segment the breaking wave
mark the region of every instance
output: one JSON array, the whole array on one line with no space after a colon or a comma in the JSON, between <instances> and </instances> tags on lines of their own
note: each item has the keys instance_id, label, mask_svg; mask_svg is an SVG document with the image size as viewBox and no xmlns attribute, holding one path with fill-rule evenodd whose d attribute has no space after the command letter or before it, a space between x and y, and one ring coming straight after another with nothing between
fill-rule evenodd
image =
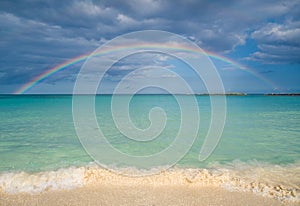
<instances>
[{"instance_id":1,"label":"breaking wave","mask_svg":"<svg viewBox=\"0 0 300 206\"><path fill-rule=\"evenodd\" d=\"M221 187L227 190L234 191L249 191L264 196L275 198L281 201L285 201L300 202L300 162L282 166L255 162L247 163L236 161L232 163L224 165L215 164L210 169L198 168L173 168L166 171L163 171L156 175L135 177L125 176L121 175L123 170L126 170L126 174L141 174L145 172L134 168L124 168L117 170L120 174L101 168L95 164L90 164L84 167L72 167L64 169L36 173L18 172L9 172L0 174L0 190L5 193L13 194L22 193L29 193L33 194L51 190L61 190L82 187L92 184L109 185L151 185L156 186L179 185L204 186L214 186Z\"/></svg>"}]
</instances>

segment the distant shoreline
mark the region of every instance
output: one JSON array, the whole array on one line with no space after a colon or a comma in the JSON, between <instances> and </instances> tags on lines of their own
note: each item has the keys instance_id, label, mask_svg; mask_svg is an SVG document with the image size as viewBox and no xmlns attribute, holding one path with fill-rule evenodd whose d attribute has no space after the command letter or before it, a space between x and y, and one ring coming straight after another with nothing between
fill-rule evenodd
<instances>
[{"instance_id":1,"label":"distant shoreline","mask_svg":"<svg viewBox=\"0 0 300 206\"><path fill-rule=\"evenodd\" d=\"M270 96L300 96L300 93L229 93L221 94L217 93L213 94L204 93L194 94L182 94L178 93L180 94L134 94L135 95L186 95L207 96L249 96L253 95ZM71 96L74 94L0 94L0 96ZM120 95L132 95L132 94L128 94L124 93L125 94L96 94L96 96L101 96ZM88 96L93 95L95 94L75 94L77 95Z\"/></svg>"},{"instance_id":2,"label":"distant shoreline","mask_svg":"<svg viewBox=\"0 0 300 206\"><path fill-rule=\"evenodd\" d=\"M272 94L263 94L266 96L300 96L300 93L289 93L291 94L287 93L280 94L274 93L270 93Z\"/></svg>"}]
</instances>

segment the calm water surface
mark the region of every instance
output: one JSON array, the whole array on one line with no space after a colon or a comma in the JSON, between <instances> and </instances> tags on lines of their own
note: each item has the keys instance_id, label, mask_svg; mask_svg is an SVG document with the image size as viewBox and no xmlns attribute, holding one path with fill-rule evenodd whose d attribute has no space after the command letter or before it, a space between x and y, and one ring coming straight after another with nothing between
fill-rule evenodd
<instances>
[{"instance_id":1,"label":"calm water surface","mask_svg":"<svg viewBox=\"0 0 300 206\"><path fill-rule=\"evenodd\" d=\"M271 164L278 164L282 165L295 163L300 160L300 97L294 96L272 96L250 95L248 96L227 96L227 118L225 128L221 140L213 154L204 162L198 162L198 155L209 126L210 118L210 101L208 96L197 96L201 118L199 134L191 150L178 164L179 167L209 167L217 163L221 165L237 160L244 162L255 161ZM73 123L72 112L72 96L51 95L47 96L5 96L0 96L0 171L48 171L71 166L83 166L93 161L86 153L76 135ZM116 129L111 113L111 95L96 96L96 112L98 123L106 137L113 146L126 153L134 155L150 155L158 152L165 148L175 139L180 123L180 108L172 95L135 95L130 104L130 113L133 123L138 127L145 130L150 124L148 115L151 108L158 106L164 109L168 118L166 126L160 136L153 141L145 143L137 142L127 139Z\"/></svg>"}]
</instances>

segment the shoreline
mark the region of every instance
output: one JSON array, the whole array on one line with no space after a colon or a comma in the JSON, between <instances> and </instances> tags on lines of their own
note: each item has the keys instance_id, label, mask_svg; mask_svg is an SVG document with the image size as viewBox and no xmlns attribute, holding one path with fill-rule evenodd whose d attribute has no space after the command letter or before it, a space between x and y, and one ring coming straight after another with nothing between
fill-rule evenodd
<instances>
[{"instance_id":1,"label":"shoreline","mask_svg":"<svg viewBox=\"0 0 300 206\"><path fill-rule=\"evenodd\" d=\"M257 205L297 205L300 201L299 190L299 169L298 165L286 167L270 166L250 167L246 165L241 165L232 169L228 168L210 169L172 168L166 171L162 171L155 175L136 177L125 176L99 167L94 165L84 167L60 169L56 171L41 172L32 174L24 172L0 174L0 205L68 205L69 203L73 205L83 205L88 204L95 205L99 204L104 205L167 205L171 204L176 205L232 205L232 202L242 205L250 204ZM137 174L138 170L131 168L127 168L127 174Z\"/></svg>"},{"instance_id":2,"label":"shoreline","mask_svg":"<svg viewBox=\"0 0 300 206\"><path fill-rule=\"evenodd\" d=\"M133 94L136 95L141 95L139 96L148 95L184 95L188 96L192 95L199 96L300 96L300 93L251 93L235 92L231 92L229 93L190 93L192 94L186 93L177 93L173 94L165 93L145 93ZM86 93L79 94L65 93L67 94L62 93L54 94L56 93L51 93L47 94L43 93L23 93L17 94L13 93L11 94L0 94L0 96L15 96L13 97L20 96L25 96L40 97L55 96L59 97L68 96L107 96L117 95L124 96L133 95L130 93L121 93L115 94L111 93L97 94L88 94L90 93L84 94Z\"/></svg>"}]
</instances>

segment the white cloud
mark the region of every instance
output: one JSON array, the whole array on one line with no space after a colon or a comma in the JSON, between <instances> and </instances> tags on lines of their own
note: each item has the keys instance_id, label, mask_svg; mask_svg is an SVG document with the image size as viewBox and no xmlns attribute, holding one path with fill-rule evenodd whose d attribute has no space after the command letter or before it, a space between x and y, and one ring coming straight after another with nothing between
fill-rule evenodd
<instances>
[{"instance_id":1,"label":"white cloud","mask_svg":"<svg viewBox=\"0 0 300 206\"><path fill-rule=\"evenodd\" d=\"M133 1L128 1L129 6L130 4L131 9L138 13L142 15L147 15L154 14L162 10L162 7L163 1L159 0L131 0Z\"/></svg>"},{"instance_id":2,"label":"white cloud","mask_svg":"<svg viewBox=\"0 0 300 206\"><path fill-rule=\"evenodd\" d=\"M267 63L300 63L300 21L292 22L294 21L287 21L283 24L275 23L268 23L263 27L256 31L252 33L252 37L257 41L258 45L259 51L253 53L249 59L261 61Z\"/></svg>"},{"instance_id":3,"label":"white cloud","mask_svg":"<svg viewBox=\"0 0 300 206\"><path fill-rule=\"evenodd\" d=\"M130 26L136 24L136 21L133 19L123 14L118 14L117 19L120 23L122 26Z\"/></svg>"},{"instance_id":4,"label":"white cloud","mask_svg":"<svg viewBox=\"0 0 300 206\"><path fill-rule=\"evenodd\" d=\"M94 2L90 1L74 1L69 8L69 12L73 12L73 13L78 15L79 14L83 14L87 16L98 16L105 15L105 13L110 11L110 9L108 8L102 8L98 5L92 3Z\"/></svg>"},{"instance_id":5,"label":"white cloud","mask_svg":"<svg viewBox=\"0 0 300 206\"><path fill-rule=\"evenodd\" d=\"M252 32L252 37L258 41L258 42L267 43L277 42L279 43L290 44L294 45L295 44L300 45L300 21L296 22L292 22L288 21L283 24L273 23L269 23L267 24L263 27L256 31Z\"/></svg>"}]
</instances>

